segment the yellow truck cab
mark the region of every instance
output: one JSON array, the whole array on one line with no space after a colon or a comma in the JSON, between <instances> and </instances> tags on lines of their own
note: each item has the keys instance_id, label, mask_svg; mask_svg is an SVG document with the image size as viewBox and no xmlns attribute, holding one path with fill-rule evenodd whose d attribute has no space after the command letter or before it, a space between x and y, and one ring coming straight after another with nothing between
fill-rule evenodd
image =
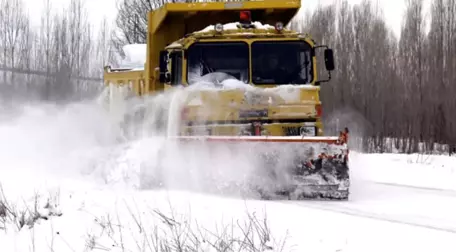
<instances>
[{"instance_id":1,"label":"yellow truck cab","mask_svg":"<svg viewBox=\"0 0 456 252\"><path fill-rule=\"evenodd\" d=\"M188 98L186 106L182 109L182 119L186 122L180 134L187 135L197 134L195 130L199 125L204 125L204 134L215 135L258 135L281 136L323 136L323 127L321 121L321 102L319 96L319 84L330 79L318 79L316 50L324 48L325 67L329 71L334 70L333 51L326 46L319 46L307 35L303 35L285 28L300 8L300 0L278 1L274 0L244 2L184 3L167 4L149 14L149 31L148 35L146 61L144 70L106 68L104 81L108 84L124 84L129 83L138 95L150 94L178 87L202 87ZM218 92L214 96L214 88ZM210 86L213 90L206 90Z\"/></svg>"}]
</instances>

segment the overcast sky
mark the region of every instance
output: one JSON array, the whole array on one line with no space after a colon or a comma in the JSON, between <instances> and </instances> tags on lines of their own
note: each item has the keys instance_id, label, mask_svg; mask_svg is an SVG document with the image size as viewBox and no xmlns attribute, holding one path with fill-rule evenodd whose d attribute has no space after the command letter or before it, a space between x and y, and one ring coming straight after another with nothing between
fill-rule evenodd
<instances>
[{"instance_id":1,"label":"overcast sky","mask_svg":"<svg viewBox=\"0 0 456 252\"><path fill-rule=\"evenodd\" d=\"M109 21L114 21L116 13L116 0L86 0L85 5L89 11L90 20L95 24L99 24L104 17L108 18ZM376 0L383 10L387 25L393 29L397 35L399 33L405 6L405 0ZM28 8L31 15L32 21L39 24L42 2L42 0L25 0ZM323 5L333 2L335 0L302 0L302 10L309 9L314 9L319 3ZM51 0L53 7L58 9L68 4L69 0ZM349 3L355 4L360 2L363 0L349 0ZM431 0L424 0L425 5L428 6Z\"/></svg>"}]
</instances>

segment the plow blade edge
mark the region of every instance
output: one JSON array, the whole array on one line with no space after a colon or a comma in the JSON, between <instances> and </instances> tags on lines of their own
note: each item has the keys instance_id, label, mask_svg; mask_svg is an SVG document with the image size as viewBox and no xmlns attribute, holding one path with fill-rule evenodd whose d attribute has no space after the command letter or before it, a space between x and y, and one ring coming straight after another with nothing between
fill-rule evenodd
<instances>
[{"instance_id":1,"label":"plow blade edge","mask_svg":"<svg viewBox=\"0 0 456 252\"><path fill-rule=\"evenodd\" d=\"M296 200L309 199L320 199L343 200L348 199L350 183L348 161L348 150L346 142L340 137L300 137L248 136L181 136L176 138L181 142L189 143L194 147L206 146L209 155L223 148L223 152L229 152L232 159L244 160L254 167L248 174L248 182L251 188L260 194L263 199L277 199L284 198Z\"/></svg>"}]
</instances>

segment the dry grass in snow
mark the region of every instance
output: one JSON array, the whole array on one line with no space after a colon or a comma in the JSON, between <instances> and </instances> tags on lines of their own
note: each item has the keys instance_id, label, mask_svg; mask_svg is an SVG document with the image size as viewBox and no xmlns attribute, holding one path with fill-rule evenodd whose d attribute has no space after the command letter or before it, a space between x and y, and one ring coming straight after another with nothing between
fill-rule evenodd
<instances>
[{"instance_id":1,"label":"dry grass in snow","mask_svg":"<svg viewBox=\"0 0 456 252\"><path fill-rule=\"evenodd\" d=\"M90 234L87 238L86 247L89 250L99 249L104 250L109 250L114 247L120 251L161 251L165 252L176 251L250 251L254 252L267 251L282 251L286 242L276 242L272 239L270 230L268 226L266 217L261 219L254 214L248 213L245 221L233 221L229 224L223 224L211 230L200 225L198 221L193 221L174 215L174 213L166 214L156 209L151 209L151 212L145 215L136 214L132 212L129 216L130 220L116 216L107 215L96 218L99 228L98 232ZM149 218L155 220L157 224L153 226L145 225L143 218Z\"/></svg>"},{"instance_id":2,"label":"dry grass in snow","mask_svg":"<svg viewBox=\"0 0 456 252\"><path fill-rule=\"evenodd\" d=\"M246 251L251 252L284 251L286 241L277 241L273 239L266 216L261 218L255 213L246 212L246 217L241 220L231 220L214 225L203 219L193 221L190 214L178 213L169 202L169 211L142 205L138 207L136 202L125 203L122 207L117 207L112 211L102 214L90 214L87 209L82 218L64 214L60 210L59 199L60 195L55 195L51 197L42 197L38 194L34 195L33 202L23 200L24 204L16 205L10 202L2 189L0 193L0 230L5 234L20 233L27 229L34 234L30 239L24 240L33 251L86 251L158 251L163 252L182 251ZM40 231L46 225L51 225L51 242L47 244L37 242L41 237ZM72 224L57 229L52 226L55 221L51 218L65 218L72 219ZM64 241L64 247L54 241L59 240ZM78 225L86 225L80 229ZM82 233L84 228L87 233ZM74 239L77 235L78 239Z\"/></svg>"},{"instance_id":3,"label":"dry grass in snow","mask_svg":"<svg viewBox=\"0 0 456 252\"><path fill-rule=\"evenodd\" d=\"M54 197L49 197L43 202L42 198L37 194L35 195L32 206L26 204L23 206L18 206L9 202L5 194L3 189L0 183L0 229L6 232L19 231L23 229L24 227L33 228L35 224L41 220L47 220L53 216L61 216L62 214L58 208Z\"/></svg>"}]
</instances>

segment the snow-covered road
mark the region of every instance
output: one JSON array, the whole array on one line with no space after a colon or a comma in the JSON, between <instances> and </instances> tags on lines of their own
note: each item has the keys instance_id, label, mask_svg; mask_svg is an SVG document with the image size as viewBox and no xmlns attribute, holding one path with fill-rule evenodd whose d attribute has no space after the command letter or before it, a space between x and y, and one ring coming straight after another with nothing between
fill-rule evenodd
<instances>
[{"instance_id":1,"label":"snow-covered road","mask_svg":"<svg viewBox=\"0 0 456 252\"><path fill-rule=\"evenodd\" d=\"M352 196L349 202L293 202L293 204L297 204L304 207L324 210L354 216L371 219L412 226L456 234L456 215L454 214L456 210L456 192L450 191L431 189L425 189L403 185L376 182L360 181L359 184L360 188L354 188Z\"/></svg>"},{"instance_id":2,"label":"snow-covered road","mask_svg":"<svg viewBox=\"0 0 456 252\"><path fill-rule=\"evenodd\" d=\"M221 228L247 219L246 212L256 212L260 219L265 213L274 238L286 240L286 251L454 251L456 235L456 192L449 189L429 188L420 188L404 179L403 185L390 183L384 180L360 178L354 175L353 188L350 202L312 201L268 201L252 200L182 191L138 191L134 189L108 185L101 185L89 180L82 181L74 178L52 177L47 174L34 173L32 182L11 171L7 177L0 176L7 195L13 196L13 202L20 204L22 198L32 203L34 190L38 190L44 199L53 196L57 204L57 209L64 214L59 217L53 217L47 221L40 221L34 228L34 240L31 231L24 229L20 232L14 232L11 226L6 233L0 231L0 244L6 244L6 251L29 251L33 240L35 248L42 248L45 252L51 245L58 251L87 251L88 240L92 239L96 247L109 248L109 251L123 251L118 242L123 239L123 245L133 251L138 251L137 243L145 234L149 235L162 220L153 214L155 210L169 214L171 207L177 222L184 223L192 220L205 229L221 232ZM409 169L420 168L419 164L408 164L401 167L401 162L393 161L398 155L383 155L384 164L396 164L399 169ZM112 224L123 228L123 236L119 236L120 231L112 236L101 226L105 226L110 215ZM358 154L358 158L366 158L377 159L379 155L370 155ZM351 173L356 174L358 167L354 166ZM141 222L141 228L137 227L138 218Z\"/></svg>"},{"instance_id":3,"label":"snow-covered road","mask_svg":"<svg viewBox=\"0 0 456 252\"><path fill-rule=\"evenodd\" d=\"M18 220L0 212L0 251L128 251L154 251L152 244L157 234L172 238L177 229L169 229L178 225L181 234L193 232L207 239L214 238L214 232L220 237L234 236L241 237L253 218L246 213L254 213L260 221L265 214L273 238L279 239L268 243L273 245L273 251L280 251L280 239L287 239L283 251L456 251L456 157L389 154L364 154L351 152L352 195L348 202L314 201L266 201L175 190L137 190L139 159L157 152L153 145L158 141L145 141L140 145L127 145L112 149L113 135L100 112L85 104L64 110L52 109L33 109L17 120L0 124L0 183L7 203L16 213L28 215L36 213L48 216L52 213L60 215L38 220L32 228L25 226L19 232L17 226ZM215 251L202 248L198 251Z\"/></svg>"}]
</instances>

